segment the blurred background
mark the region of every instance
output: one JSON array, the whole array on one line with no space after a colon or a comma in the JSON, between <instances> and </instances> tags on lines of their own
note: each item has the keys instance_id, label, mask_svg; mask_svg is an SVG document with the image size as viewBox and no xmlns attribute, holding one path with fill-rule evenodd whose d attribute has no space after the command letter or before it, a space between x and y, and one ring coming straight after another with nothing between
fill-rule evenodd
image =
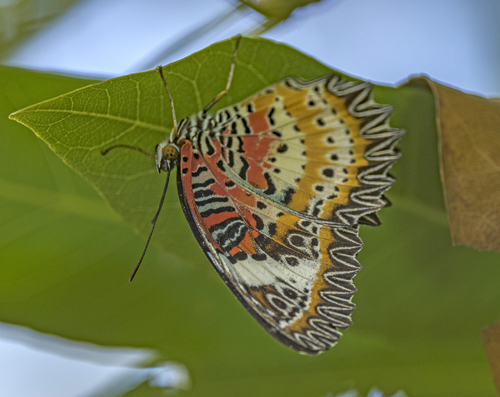
<instances>
[{"instance_id":1,"label":"blurred background","mask_svg":"<svg viewBox=\"0 0 500 397\"><path fill-rule=\"evenodd\" d=\"M147 70L182 58L213 43L238 34L257 35L288 44L330 66L347 74L381 84L396 85L412 75L426 74L437 80L469 92L491 95L500 95L500 0L325 0L317 2L276 0L239 2L227 0L83 0L0 0L0 57L4 65L88 78L104 79ZM154 352L141 349L108 349L41 335L29 329L0 323L0 396L45 396L120 395L148 378L155 386L181 389L189 386L189 374L183 364L169 363L149 369L133 369L133 365L152 359Z\"/></svg>"},{"instance_id":2,"label":"blurred background","mask_svg":"<svg viewBox=\"0 0 500 397\"><path fill-rule=\"evenodd\" d=\"M181 2L170 0L87 0L83 1L57 0L2 0L0 4L0 37L4 45L2 63L27 68L90 77L108 78L151 69L162 63L170 63L210 44L238 34L254 34L262 32L263 37L288 44L336 69L357 77L385 84L397 84L411 75L424 73L442 82L470 91L493 95L500 93L500 1L496 0L403 0L326 0L315 2L304 0L285 1L275 0L247 1L253 8L231 0L185 0Z\"/></svg>"}]
</instances>

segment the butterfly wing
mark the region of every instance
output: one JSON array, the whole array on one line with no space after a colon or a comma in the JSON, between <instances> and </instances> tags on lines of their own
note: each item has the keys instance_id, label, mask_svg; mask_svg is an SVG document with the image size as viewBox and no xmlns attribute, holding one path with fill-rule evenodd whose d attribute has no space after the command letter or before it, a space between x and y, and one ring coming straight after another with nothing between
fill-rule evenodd
<instances>
[{"instance_id":1,"label":"butterfly wing","mask_svg":"<svg viewBox=\"0 0 500 397\"><path fill-rule=\"evenodd\" d=\"M349 229L331 228L290 215L279 215L277 207L272 206L208 167L202 158L183 156L188 161L183 161L178 179L178 190L184 213L199 244L225 283L245 307L267 331L286 346L305 353L316 354L332 346L340 337L339 329L347 328L350 324L350 314L354 308L351 298L355 290L351 280L360 267L353 255L362 247L355 230Z\"/></svg>"},{"instance_id":2,"label":"butterfly wing","mask_svg":"<svg viewBox=\"0 0 500 397\"><path fill-rule=\"evenodd\" d=\"M388 127L388 119L393 107L375 104L371 97L371 84L347 82L334 75L307 82L292 78L287 79L262 91L242 102L238 108L224 109L217 114L220 121L222 156L226 165L226 171L234 181L257 194L309 219L332 225L344 225L355 226L359 223L370 224L376 223L376 211L388 204L383 194L395 181L387 175L388 168L400 157L395 145L404 131ZM230 115L230 121L223 122L223 115Z\"/></svg>"},{"instance_id":3,"label":"butterfly wing","mask_svg":"<svg viewBox=\"0 0 500 397\"><path fill-rule=\"evenodd\" d=\"M355 307L351 300L355 290L352 280L360 266L354 257L363 245L357 234L357 223L377 223L379 219L371 215L387 204L381 195L393 182L385 172L398 156L394 148L399 130L390 130L386 123L390 108L370 103L369 87L342 82L336 75L311 82L289 79L272 86L234 107L223 109L217 113L215 126L199 134L194 143L186 142L182 148L178 179L178 190L182 207L193 232L206 255L224 281L244 306L271 335L289 347L306 354L318 354L338 342L342 330L351 324L350 316ZM352 114L353 110L365 112L365 118ZM338 94L338 87L342 84L344 96Z\"/></svg>"}]
</instances>

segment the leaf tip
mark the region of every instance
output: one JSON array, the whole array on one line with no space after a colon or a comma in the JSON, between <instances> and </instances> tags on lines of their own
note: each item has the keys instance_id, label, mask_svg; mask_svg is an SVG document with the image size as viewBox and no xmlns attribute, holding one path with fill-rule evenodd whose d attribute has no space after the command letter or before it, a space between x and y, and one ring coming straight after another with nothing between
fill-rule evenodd
<instances>
[{"instance_id":1,"label":"leaf tip","mask_svg":"<svg viewBox=\"0 0 500 397\"><path fill-rule=\"evenodd\" d=\"M33 131L34 133L35 131L31 127L27 121L23 116L25 115L25 109L21 109L9 114L8 118L11 120L13 120L27 127Z\"/></svg>"},{"instance_id":2,"label":"leaf tip","mask_svg":"<svg viewBox=\"0 0 500 397\"><path fill-rule=\"evenodd\" d=\"M8 118L12 120L18 121L17 116L20 111L21 110L19 110L14 112L10 114L9 114Z\"/></svg>"}]
</instances>

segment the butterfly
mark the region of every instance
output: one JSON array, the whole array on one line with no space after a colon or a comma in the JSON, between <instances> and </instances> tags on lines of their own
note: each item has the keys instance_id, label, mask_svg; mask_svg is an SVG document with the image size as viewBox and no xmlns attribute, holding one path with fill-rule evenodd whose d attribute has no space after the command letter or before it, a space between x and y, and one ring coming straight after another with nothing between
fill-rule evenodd
<instances>
[{"instance_id":1,"label":"butterfly","mask_svg":"<svg viewBox=\"0 0 500 397\"><path fill-rule=\"evenodd\" d=\"M161 68L159 72L171 102L174 126L171 134L156 147L155 160L157 171L168 173L162 197L145 250L131 278L141 263L152 235L166 192L170 175L176 168L178 197L186 219L199 245L223 281L247 310L269 334L288 347L302 353L316 355L332 347L351 324L351 314L355 308L352 298L356 290L352 280L361 267L355 256L363 245L357 233L359 225L380 225L377 211L390 204L383 194L395 181L387 172L400 155L396 145L404 131L389 127L388 120L393 108L375 103L372 98L372 87L369 83L345 81L340 75L334 74L306 81L292 76L263 89L243 101L210 114L209 110L230 90L240 38L237 37L226 88L200 112L177 123L173 101Z\"/></svg>"}]
</instances>

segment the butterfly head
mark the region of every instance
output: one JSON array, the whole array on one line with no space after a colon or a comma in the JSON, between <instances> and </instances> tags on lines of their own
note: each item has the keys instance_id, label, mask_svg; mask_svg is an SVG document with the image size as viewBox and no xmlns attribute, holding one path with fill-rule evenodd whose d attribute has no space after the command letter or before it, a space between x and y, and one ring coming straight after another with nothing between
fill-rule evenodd
<instances>
[{"instance_id":1,"label":"butterfly head","mask_svg":"<svg viewBox=\"0 0 500 397\"><path fill-rule=\"evenodd\" d=\"M170 172L178 163L180 152L179 146L175 142L171 142L169 138L156 146L155 160L156 164L157 172L160 173L161 171Z\"/></svg>"}]
</instances>

